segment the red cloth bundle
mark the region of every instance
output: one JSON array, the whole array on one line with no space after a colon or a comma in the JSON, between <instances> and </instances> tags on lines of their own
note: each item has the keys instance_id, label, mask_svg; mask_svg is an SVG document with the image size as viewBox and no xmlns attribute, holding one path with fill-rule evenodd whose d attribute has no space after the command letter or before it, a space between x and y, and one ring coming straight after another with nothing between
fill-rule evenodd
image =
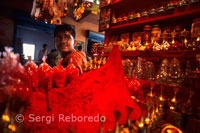
<instances>
[{"instance_id":1,"label":"red cloth bundle","mask_svg":"<svg viewBox=\"0 0 200 133\"><path fill-rule=\"evenodd\" d=\"M43 63L39 66L38 70L39 76L40 87L43 89L52 88L52 84L53 72L51 67L47 64L45 60L43 60Z\"/></svg>"},{"instance_id":2,"label":"red cloth bundle","mask_svg":"<svg viewBox=\"0 0 200 133\"><path fill-rule=\"evenodd\" d=\"M25 64L24 69L25 67L25 70L28 74L31 79L32 85L33 90L37 91L38 89L39 78L38 71L38 67L33 61L32 62L30 57L29 56L29 61Z\"/></svg>"},{"instance_id":3,"label":"red cloth bundle","mask_svg":"<svg viewBox=\"0 0 200 133\"><path fill-rule=\"evenodd\" d=\"M66 80L66 72L65 68L61 65L61 59L59 62L60 64L59 65L54 67L53 70L53 82L56 88L63 88L65 86Z\"/></svg>"},{"instance_id":4,"label":"red cloth bundle","mask_svg":"<svg viewBox=\"0 0 200 133\"><path fill-rule=\"evenodd\" d=\"M66 83L69 83L74 80L78 78L79 76L79 69L73 64L73 60L71 58L70 63L66 68Z\"/></svg>"},{"instance_id":5,"label":"red cloth bundle","mask_svg":"<svg viewBox=\"0 0 200 133\"><path fill-rule=\"evenodd\" d=\"M29 92L31 88L31 80L29 76L26 72L24 68L20 63L20 61L19 56L16 56L16 59L17 63L15 64L14 63L13 61L13 65L14 65L17 65L13 68L16 68L11 70L13 72L9 74L11 75L9 75L11 80L10 79L9 85L12 85L12 94L14 98L15 96L17 100L19 97L21 101L26 101L29 97L30 92Z\"/></svg>"},{"instance_id":6,"label":"red cloth bundle","mask_svg":"<svg viewBox=\"0 0 200 133\"><path fill-rule=\"evenodd\" d=\"M30 77L28 75L25 71L24 67L20 64L19 55L11 52L12 49L6 47L5 49L6 51L6 55L4 52L4 57L2 58L0 58L0 76L1 74L0 83L0 90L2 94L10 95L12 100L13 99L15 100L18 107L20 107L22 104L27 103L28 100L30 95L31 83Z\"/></svg>"}]
</instances>

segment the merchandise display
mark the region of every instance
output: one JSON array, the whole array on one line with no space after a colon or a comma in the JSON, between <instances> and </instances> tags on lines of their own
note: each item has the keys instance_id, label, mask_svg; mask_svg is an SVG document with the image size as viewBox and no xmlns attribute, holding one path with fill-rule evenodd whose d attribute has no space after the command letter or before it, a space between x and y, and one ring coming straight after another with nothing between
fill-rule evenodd
<instances>
[{"instance_id":1,"label":"merchandise display","mask_svg":"<svg viewBox=\"0 0 200 133\"><path fill-rule=\"evenodd\" d=\"M196 25L194 27L195 22L194 22L191 27L191 34L185 29L181 30L179 25L174 27L172 28L174 29L169 29L168 27L164 28L164 31L162 32L158 25L153 25L153 28L149 25L144 26L144 28L143 32L134 32L132 33L132 37L130 37L130 33L124 33L120 35L120 41L114 40L113 38L114 36L111 37L109 44L113 44L118 43L121 47L121 51L151 51L170 50L194 50L192 51L200 50L199 42L199 38L198 33L199 35L200 28L197 27L195 31L193 30ZM104 51L109 53L110 49L110 48L105 46Z\"/></svg>"},{"instance_id":2,"label":"merchandise display","mask_svg":"<svg viewBox=\"0 0 200 133\"><path fill-rule=\"evenodd\" d=\"M48 38L47 43L50 48L55 48L50 52L55 52L61 59L56 58L55 62L60 62L55 65L49 65L44 55L41 63L37 62L36 54L41 46L41 44L28 44L28 41L22 37L24 31L31 28L21 28L25 25L30 25L28 19L24 23L16 21L16 27L20 27L23 31L15 31L17 35L21 35L21 41L19 45L13 44L14 49L7 47L1 47L0 58L0 132L6 133L37 132L98 133L200 133L200 61L200 0L143 0L139 1L133 0L98 0L94 1L86 0L34 0L32 12L32 16L37 20L44 20L46 28L42 28L45 35L52 33L54 43L50 44ZM98 3L100 11L95 15L99 15L99 20L95 19L90 23L86 18L93 18L94 14L84 14L85 8L92 8L93 3ZM29 55L29 50L26 54L26 48L34 53L32 58L24 59L24 63L20 62L20 57ZM66 24L61 27L63 25L53 25L51 31L47 32L46 29L51 29L48 23L55 24L60 24L63 20ZM87 27L94 29L99 28L99 32L105 32L101 35L95 31L88 31ZM31 39L37 42L31 31ZM76 21L65 21L68 19L74 19L75 16ZM70 16L60 20L67 15L69 10ZM49 55L46 58L55 61ZM100 23L94 27L96 20ZM79 21L85 15L88 17ZM44 48L47 52L51 49ZM74 26L68 24L68 22L74 24ZM18 39L13 41L18 43Z\"/></svg>"},{"instance_id":3,"label":"merchandise display","mask_svg":"<svg viewBox=\"0 0 200 133\"><path fill-rule=\"evenodd\" d=\"M131 78L138 80L141 85L144 92L145 101L132 96L133 99L141 104L144 102L147 106L146 114L140 117L138 125L139 129L134 132L194 132L199 131L197 126L192 126L191 121L195 125L199 125L200 121L198 115L195 111L199 112L198 109L200 105L196 102L198 101L200 84L197 82L200 78L199 63L198 59L200 50L199 47L199 33L200 29L199 26L200 1L185 0L165 1L153 2L155 1L146 1L141 5L142 1L133 3L132 1L122 1L116 5L110 6L112 13L112 19L110 29L104 32L106 33L104 46L109 45L107 44L118 45L121 47L120 51L125 75L130 79ZM110 49L108 47L104 47L104 57L108 57ZM165 123L174 125L173 129L168 128ZM113 36L117 36L118 40L113 41ZM121 6L127 6L126 9L120 9ZM142 113L145 110L140 105ZM130 38L123 38L124 34ZM138 86L137 82L135 82L134 86ZM129 40L129 42L125 42L124 40ZM126 21L122 21L124 17ZM159 111L159 115L155 113ZM162 126L166 126L166 128L162 128ZM121 130L124 132L127 130ZM120 46L125 46L125 48Z\"/></svg>"}]
</instances>

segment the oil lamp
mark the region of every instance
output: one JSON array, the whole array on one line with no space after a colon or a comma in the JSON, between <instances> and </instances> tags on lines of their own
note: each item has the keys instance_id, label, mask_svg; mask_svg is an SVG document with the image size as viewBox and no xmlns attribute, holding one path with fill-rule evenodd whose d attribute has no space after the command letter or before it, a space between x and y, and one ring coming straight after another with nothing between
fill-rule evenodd
<instances>
[{"instance_id":1,"label":"oil lamp","mask_svg":"<svg viewBox=\"0 0 200 133\"><path fill-rule=\"evenodd\" d=\"M176 110L177 109L177 105L176 96L179 90L180 89L176 86L174 86L174 96L171 100L170 110Z\"/></svg>"},{"instance_id":2,"label":"oil lamp","mask_svg":"<svg viewBox=\"0 0 200 133\"><path fill-rule=\"evenodd\" d=\"M6 108L3 115L2 116L2 120L5 122L10 122L9 110L10 102L10 97L9 97Z\"/></svg>"},{"instance_id":3,"label":"oil lamp","mask_svg":"<svg viewBox=\"0 0 200 133\"><path fill-rule=\"evenodd\" d=\"M3 114L2 116L2 120L6 122L10 122L10 118L8 114Z\"/></svg>"},{"instance_id":4,"label":"oil lamp","mask_svg":"<svg viewBox=\"0 0 200 133\"><path fill-rule=\"evenodd\" d=\"M9 129L13 132L17 131L16 130L16 125L14 123L14 118L12 116L11 121L12 122L8 125L8 129Z\"/></svg>"}]
</instances>

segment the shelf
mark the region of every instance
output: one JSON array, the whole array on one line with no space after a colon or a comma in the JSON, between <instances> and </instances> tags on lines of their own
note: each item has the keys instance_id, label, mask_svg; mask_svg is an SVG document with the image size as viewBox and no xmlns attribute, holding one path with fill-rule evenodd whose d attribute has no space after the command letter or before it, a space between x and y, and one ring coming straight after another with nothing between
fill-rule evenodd
<instances>
[{"instance_id":1,"label":"shelf","mask_svg":"<svg viewBox=\"0 0 200 133\"><path fill-rule=\"evenodd\" d=\"M181 62L185 63L186 60L195 61L196 59L196 54L199 54L200 52L200 51L183 50L169 50L167 51L155 51L157 52L149 51L135 51L121 52L121 55L122 59L136 59L137 57L141 57L146 59L150 61L159 63L160 62L164 59L166 58L169 59L176 58ZM104 56L107 57L109 56L109 53L104 53Z\"/></svg>"},{"instance_id":2,"label":"shelf","mask_svg":"<svg viewBox=\"0 0 200 133\"><path fill-rule=\"evenodd\" d=\"M114 5L118 3L124 1L122 0L117 0L119 1L111 2L111 5Z\"/></svg>"},{"instance_id":3,"label":"shelf","mask_svg":"<svg viewBox=\"0 0 200 133\"><path fill-rule=\"evenodd\" d=\"M110 4L105 5L101 7L99 7L100 9L112 6L117 4L123 1L124 0L117 0L119 1L108 3Z\"/></svg>"},{"instance_id":4,"label":"shelf","mask_svg":"<svg viewBox=\"0 0 200 133\"><path fill-rule=\"evenodd\" d=\"M173 11L169 11L165 12L170 14L165 15L161 15L157 14L151 17L151 16L145 19L145 18L143 19L142 17L140 18L144 20L140 20L133 22L132 22L121 24L114 26L111 25L110 31L111 30L120 30L125 28L129 29L127 28L133 28L141 26L147 24L155 22L159 22L168 21L177 20L183 18L190 18L196 15L196 16L198 15L199 17L200 13L200 6L199 2L197 5L189 5L186 7L178 8Z\"/></svg>"}]
</instances>

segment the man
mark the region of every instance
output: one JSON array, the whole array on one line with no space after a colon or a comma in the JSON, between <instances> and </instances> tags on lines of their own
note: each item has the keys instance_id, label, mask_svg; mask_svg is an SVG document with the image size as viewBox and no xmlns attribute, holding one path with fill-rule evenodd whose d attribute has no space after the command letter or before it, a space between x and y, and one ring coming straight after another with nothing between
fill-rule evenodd
<instances>
[{"instance_id":1,"label":"man","mask_svg":"<svg viewBox=\"0 0 200 133\"><path fill-rule=\"evenodd\" d=\"M38 57L40 63L44 62L42 60L43 57L47 58L48 52L47 47L48 49L48 45L47 44L43 44L43 48L44 49L40 50Z\"/></svg>"},{"instance_id":2,"label":"man","mask_svg":"<svg viewBox=\"0 0 200 133\"><path fill-rule=\"evenodd\" d=\"M76 46L75 35L75 31L74 27L73 27L69 25L57 25L55 29L55 40L56 48L61 52L63 60L62 63L63 67L68 67L66 66L70 63L70 59L74 60L73 61L73 63L79 70L79 74L81 74L83 73L83 69L87 62L86 57L85 57L81 54L77 52L74 48L75 44Z\"/></svg>"}]
</instances>

